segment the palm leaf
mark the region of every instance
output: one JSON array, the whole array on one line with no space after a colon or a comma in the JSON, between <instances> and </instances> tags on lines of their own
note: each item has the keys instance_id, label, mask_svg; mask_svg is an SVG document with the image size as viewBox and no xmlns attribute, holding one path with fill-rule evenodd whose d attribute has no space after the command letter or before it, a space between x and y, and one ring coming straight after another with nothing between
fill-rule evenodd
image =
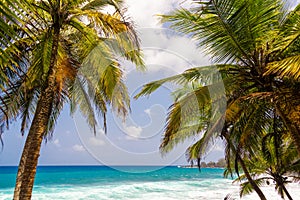
<instances>
[{"instance_id":1,"label":"palm leaf","mask_svg":"<svg viewBox=\"0 0 300 200\"><path fill-rule=\"evenodd\" d=\"M245 182L241 184L240 197L244 196L253 192L253 189L251 185L247 180L246 182ZM254 180L255 182L259 187L265 184L265 181L269 179L270 178L261 178Z\"/></svg>"},{"instance_id":2,"label":"palm leaf","mask_svg":"<svg viewBox=\"0 0 300 200\"><path fill-rule=\"evenodd\" d=\"M290 57L283 59L284 60L274 62L269 64L268 69L268 70L266 73L266 75L271 73L276 74L282 77L290 77L294 79L299 80L300 78L300 55L297 55Z\"/></svg>"},{"instance_id":3,"label":"palm leaf","mask_svg":"<svg viewBox=\"0 0 300 200\"><path fill-rule=\"evenodd\" d=\"M96 129L97 121L95 117L95 113L91 102L92 98L87 94L86 90L87 84L84 78L78 77L77 77L72 87L70 92L71 92L70 96L71 100L70 102L73 114L76 110L77 105L79 105L80 110L84 117L86 117L87 122L91 128L92 128L94 133L96 134Z\"/></svg>"},{"instance_id":4,"label":"palm leaf","mask_svg":"<svg viewBox=\"0 0 300 200\"><path fill-rule=\"evenodd\" d=\"M172 76L166 78L151 82L143 86L142 90L134 97L136 99L142 97L140 96L145 96L149 95L155 91L165 83L169 82L181 85L187 84L191 82L197 82L202 84L203 85L211 85L215 84L216 85L220 84L220 81L222 81L222 71L229 68L231 66L229 65L216 65L211 66L206 66L194 68L189 69L180 74Z\"/></svg>"},{"instance_id":5,"label":"palm leaf","mask_svg":"<svg viewBox=\"0 0 300 200\"><path fill-rule=\"evenodd\" d=\"M118 9L123 2L123 0L94 0L88 3L80 9L85 10L95 10L100 9L104 7L109 5L113 6Z\"/></svg>"},{"instance_id":6,"label":"palm leaf","mask_svg":"<svg viewBox=\"0 0 300 200\"><path fill-rule=\"evenodd\" d=\"M178 10L168 15L163 16L163 22L167 21L171 23L171 27L181 32L192 35L199 42L199 46L207 46L207 52L214 57L217 62L222 61L230 61L237 58L247 66L252 64L249 54L256 47L251 45L260 36L269 31L269 25L276 19L278 14L276 11L279 8L277 2L271 1L262 1L258 4L247 1L227 0L221 1L213 0L211 1L195 1L199 6L195 8L193 12L184 9ZM254 11L254 9L256 14L250 13Z\"/></svg>"}]
</instances>

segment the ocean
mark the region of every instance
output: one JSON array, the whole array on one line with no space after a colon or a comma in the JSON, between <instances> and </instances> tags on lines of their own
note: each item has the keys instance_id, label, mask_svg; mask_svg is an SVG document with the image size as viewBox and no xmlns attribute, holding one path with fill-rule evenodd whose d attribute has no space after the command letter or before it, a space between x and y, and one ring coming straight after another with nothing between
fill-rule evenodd
<instances>
[{"instance_id":1,"label":"ocean","mask_svg":"<svg viewBox=\"0 0 300 200\"><path fill-rule=\"evenodd\" d=\"M39 200L65 199L78 200L130 200L134 199L151 200L195 199L200 200L211 200L218 199L223 200L227 194L231 194L232 199L239 199L239 185L232 184L232 180L223 178L223 169L202 168L200 172L197 168L179 168L175 166L165 167L160 168L154 167L131 167L127 166L114 168L103 166L42 166L38 167L32 199ZM0 167L0 199L5 200L12 199L17 167ZM271 200L280 199L275 192L273 187L267 187L262 189ZM292 196L296 197L300 197L299 186L295 184L289 187ZM254 193L241 199L258 199Z\"/></svg>"}]
</instances>

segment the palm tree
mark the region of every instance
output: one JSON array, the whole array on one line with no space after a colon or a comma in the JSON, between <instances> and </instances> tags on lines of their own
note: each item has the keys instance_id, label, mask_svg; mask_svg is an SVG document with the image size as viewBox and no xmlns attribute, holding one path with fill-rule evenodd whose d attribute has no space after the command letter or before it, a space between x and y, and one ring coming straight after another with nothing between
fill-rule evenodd
<instances>
[{"instance_id":1,"label":"palm tree","mask_svg":"<svg viewBox=\"0 0 300 200\"><path fill-rule=\"evenodd\" d=\"M181 74L147 84L142 91L135 97L137 98L142 95L149 94L156 90L160 85L166 82L173 82L183 86L174 92L175 100L174 104L170 107L170 111L167 117L167 123L162 143L160 147L163 154L172 150L174 146L188 138L193 138L197 141L187 149L187 155L188 161L192 162L196 161L200 168L200 162L202 157L209 148L214 142L215 138L220 137L223 139L226 145L227 170L233 173L229 160L235 159L234 167L237 174L239 170L240 165L249 181L262 200L266 199L264 195L252 178L243 159L245 155L241 155L242 150L239 144L240 140L234 139L233 141L233 136L240 136L240 130L245 125L241 123L235 124L235 122L244 121L251 116L248 112L244 112L245 116L240 114L246 107L241 108L236 106L228 106L226 109L226 101L231 102L226 99L225 94L231 91L229 86L235 85L228 85L226 93L222 87L223 81L230 84L235 78L231 76L225 76L228 69L226 65L217 65L219 69L224 68L225 71L220 70L219 72L211 69L213 66L190 69ZM208 84L204 86L199 83L199 81Z\"/></svg>"},{"instance_id":2,"label":"palm tree","mask_svg":"<svg viewBox=\"0 0 300 200\"><path fill-rule=\"evenodd\" d=\"M247 165L253 178L258 185L269 184L272 180L275 184L275 188L283 200L285 195L291 200L293 200L287 189L285 185L291 182L290 178L295 181L300 181L300 161L295 145L291 142L290 138L283 134L279 134L280 129L283 128L276 127L277 130L264 135L260 140L261 144L260 148L251 158L246 160ZM241 184L241 188L240 195L242 196L252 192L252 187L247 180ZM245 180L245 175L241 175L235 180L238 181Z\"/></svg>"},{"instance_id":3,"label":"palm tree","mask_svg":"<svg viewBox=\"0 0 300 200\"><path fill-rule=\"evenodd\" d=\"M168 152L177 144L189 137L196 137L197 142L188 149L189 160L199 160L217 136L221 136L228 147L226 151L228 156L234 156L236 171L239 163L245 172L247 168L244 158L255 152L256 135L262 135L270 124L270 112L275 109L298 150L298 157L300 153L300 143L299 120L298 116L300 101L299 89L300 83L296 76L287 76L282 69L276 71L278 65L286 62L285 69L294 66L294 71L298 72L295 66L299 66L299 38L299 6L292 11L288 10L281 0L264 1L258 0L243 1L233 0L196 0L191 10L183 9L176 10L170 14L162 16L162 22L168 22L172 28L195 38L199 46L204 47L215 63L219 63L212 66L202 67L190 69L181 74L147 84L137 96L148 95L153 92L165 82L174 82L185 88L190 81L200 83L197 87L181 94L174 102L170 109L167 119L167 123L161 148L162 152ZM266 199L255 183L249 175L247 177L261 199ZM227 107L221 102L225 98L221 87L224 82Z\"/></svg>"},{"instance_id":4,"label":"palm tree","mask_svg":"<svg viewBox=\"0 0 300 200\"><path fill-rule=\"evenodd\" d=\"M127 114L129 106L129 99L126 87L122 81L123 71L118 58L124 58L143 68L138 39L131 23L127 21L122 10L122 0L113 1L99 0L90 1L82 0L51 0L44 1L27 0L22 2L22 11L27 16L20 18L25 22L19 34L21 36L11 42L14 43L3 50L11 59L2 59L1 65L5 67L18 68L24 73L11 80L14 85L9 85L1 95L3 99L1 106L4 110L0 120L5 121L22 117L21 129L22 135L29 125L30 126L18 169L14 199L30 199L32 191L40 149L43 138L51 136L57 119L65 103L71 103L71 112L76 112L77 105L95 132L97 123L95 112L99 113L104 122L103 126L106 131L106 114L109 104L119 114L123 116ZM115 8L114 14L107 14L104 10L108 6ZM14 46L18 48L18 52L14 51Z\"/></svg>"}]
</instances>

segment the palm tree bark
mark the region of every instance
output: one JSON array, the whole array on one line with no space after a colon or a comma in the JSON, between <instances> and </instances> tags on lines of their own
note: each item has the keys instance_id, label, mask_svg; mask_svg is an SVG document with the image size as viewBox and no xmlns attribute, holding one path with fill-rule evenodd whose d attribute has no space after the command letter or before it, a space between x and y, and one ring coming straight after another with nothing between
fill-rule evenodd
<instances>
[{"instance_id":1,"label":"palm tree bark","mask_svg":"<svg viewBox=\"0 0 300 200\"><path fill-rule=\"evenodd\" d=\"M261 190L252 178L243 160L240 156L241 155L236 155L238 156L238 160L241 165L242 168L249 182L260 198L262 200L267 200L265 196Z\"/></svg>"},{"instance_id":2,"label":"palm tree bark","mask_svg":"<svg viewBox=\"0 0 300 200\"><path fill-rule=\"evenodd\" d=\"M236 152L238 162L239 162L245 174L245 175L252 187L258 195L259 196L261 200L267 200L265 196L254 180L252 178L248 170L246 165L241 157L241 156L234 147L234 144L233 146L230 137L229 139L228 126L231 124L228 124L223 127L221 134L225 139L231 147L231 149L235 154Z\"/></svg>"},{"instance_id":3,"label":"palm tree bark","mask_svg":"<svg viewBox=\"0 0 300 200\"><path fill-rule=\"evenodd\" d=\"M289 200L293 200L293 199L284 185L283 183L282 186L282 187Z\"/></svg>"},{"instance_id":4,"label":"palm tree bark","mask_svg":"<svg viewBox=\"0 0 300 200\"><path fill-rule=\"evenodd\" d=\"M52 111L55 87L55 79L56 69L55 65L57 61L57 55L59 40L59 36L60 32L59 23L53 25L53 43L51 53L50 63L48 75L47 82L41 93L40 97L38 101L37 106L34 117L31 124L20 161L17 175L15 188L14 195L14 200L27 200L31 199L32 192L38 161L41 145L46 132L47 132L48 122Z\"/></svg>"}]
</instances>

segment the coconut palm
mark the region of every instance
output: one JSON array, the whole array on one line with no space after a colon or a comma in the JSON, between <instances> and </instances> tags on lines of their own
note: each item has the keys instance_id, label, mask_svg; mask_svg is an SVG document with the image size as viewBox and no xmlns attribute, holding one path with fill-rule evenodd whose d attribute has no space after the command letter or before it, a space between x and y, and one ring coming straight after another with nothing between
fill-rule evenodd
<instances>
[{"instance_id":1,"label":"coconut palm","mask_svg":"<svg viewBox=\"0 0 300 200\"><path fill-rule=\"evenodd\" d=\"M230 83L235 79L231 75L227 76L221 69L228 70L228 66L224 65L218 65L219 71L212 70L212 66L190 69L181 74L147 84L144 89L137 97L144 94L149 94L162 84L166 82L173 82L183 86L178 89L174 92L175 100L174 104L170 107L170 111L167 117L167 123L162 143L160 147L162 152L166 153L172 150L175 145L189 138L193 138L197 141L187 149L187 155L188 161L192 162L196 161L199 165L201 160L207 151L214 142L217 137L221 137L224 141L226 145L226 160L235 160L234 167L238 173L238 165L242 168L253 187L259 195L261 199L266 199L262 192L252 179L244 161L244 154L241 154L242 150L239 138L233 138L233 136L240 136L240 132L244 125L243 122L248 118L253 117L249 112L241 112L250 106L245 103L243 108L241 104L235 106L229 105L226 109L226 103L232 102L227 100L225 94L229 92L231 88L235 88L235 85L228 84L226 88L227 92L222 88L223 80L225 84ZM204 87L198 81L208 83ZM227 168L230 169L231 167L229 162Z\"/></svg>"},{"instance_id":2,"label":"coconut palm","mask_svg":"<svg viewBox=\"0 0 300 200\"><path fill-rule=\"evenodd\" d=\"M261 142L261 144L258 148L254 156L246 160L251 175L257 184L261 185L268 184L272 181L275 183L275 188L278 192L283 200L285 195L291 200L293 200L285 185L293 181L300 181L300 160L298 155L295 146L287 135L278 133L283 130L277 126L281 124L277 124L275 129L264 135L259 142ZM252 192L252 187L247 180L241 184L241 188L240 195L242 196ZM238 181L245 180L245 175L241 175L235 180ZM277 120L275 116L274 122L276 123Z\"/></svg>"},{"instance_id":3,"label":"coconut palm","mask_svg":"<svg viewBox=\"0 0 300 200\"><path fill-rule=\"evenodd\" d=\"M96 112L104 121L103 127L106 131L106 113L110 105L121 117L127 114L129 106L129 99L126 87L122 81L123 71L119 61L122 57L143 68L138 39L131 23L125 18L122 8L122 1L98 0L91 1L79 0L71 1L67 0L43 1L27 0L22 2L22 11L27 17L20 17L24 22L18 38L12 41L13 45L3 49L10 59L2 59L1 66L19 69L22 73L11 80L13 84L6 87L1 96L3 100L1 106L4 110L0 117L3 122L21 117L21 129L22 133L29 128L18 171L14 195L14 199L30 199L32 191L40 149L43 138L51 136L57 119L65 103L70 103L71 113L75 112L78 107L96 134L97 119ZM108 6L114 8L114 13L108 14L105 10ZM15 52L14 47L18 47L19 51Z\"/></svg>"},{"instance_id":4,"label":"coconut palm","mask_svg":"<svg viewBox=\"0 0 300 200\"><path fill-rule=\"evenodd\" d=\"M177 144L189 137L194 136L197 142L188 149L188 155L190 159L200 160L207 149L217 136L221 136L226 143L228 156L233 155L243 169L247 170L243 159L255 152L256 135L262 135L270 125L271 112L275 109L297 148L299 157L300 153L300 139L298 111L300 101L299 89L300 83L296 76L288 76L275 66L286 63L285 68L299 66L296 58L299 54L299 6L291 12L280 0L270 1L252 0L248 1L228 0L196 0L190 10L182 8L162 17L162 21L171 24L171 28L191 36L197 40L200 47L204 47L216 64L211 66L190 69L179 75L150 83L146 85L137 97L150 94L166 82L174 82L184 86L192 81L199 81L201 86L182 94L179 98L175 98L174 104L170 108L163 140L161 146L162 152L168 152ZM266 199L254 182L249 180L261 199ZM222 82L225 86L227 109L223 106ZM190 97L195 97L192 102ZM215 73L216 69L220 73Z\"/></svg>"},{"instance_id":5,"label":"coconut palm","mask_svg":"<svg viewBox=\"0 0 300 200\"><path fill-rule=\"evenodd\" d=\"M290 90L284 94L285 98L290 98L288 107L298 111L299 101L297 90L298 81L294 79L284 80L274 74L270 74L270 68L275 68L283 62L292 63L289 67L294 66L299 66L296 59L299 54L299 32L297 28L299 24L299 5L294 11L288 12L281 1L236 1L232 0L222 1L215 1L196 1L197 6L192 12L184 9L178 10L168 16L164 16L163 20L171 23L174 29L191 35L199 40L199 46L203 46L207 47L207 52L213 57L216 62L225 62L236 66L230 67L231 73L239 74L241 78L245 79L242 84L246 87L248 93L259 92L271 92L273 93L288 89ZM293 126L291 132L300 154L300 134L297 129L297 119L286 119L286 126ZM277 109L279 113L287 109L278 105ZM237 79L234 83L240 84L241 80ZM282 104L282 99L278 99L278 104ZM245 93L240 93L240 96L245 95ZM284 115L280 117L284 118Z\"/></svg>"}]
</instances>

